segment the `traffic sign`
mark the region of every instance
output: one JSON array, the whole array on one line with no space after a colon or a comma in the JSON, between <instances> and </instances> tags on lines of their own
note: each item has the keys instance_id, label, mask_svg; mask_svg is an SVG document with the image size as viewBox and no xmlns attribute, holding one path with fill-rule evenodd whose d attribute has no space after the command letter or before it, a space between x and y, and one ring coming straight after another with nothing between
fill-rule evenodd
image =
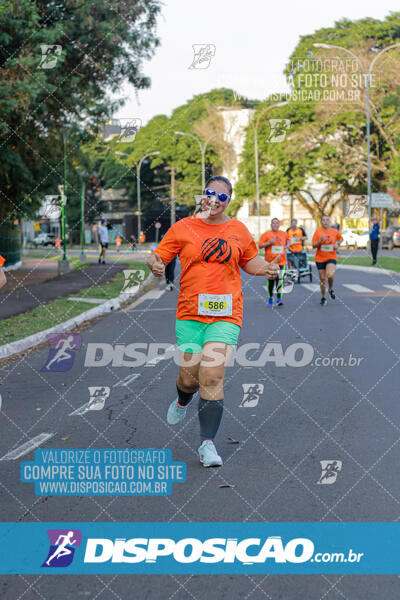
<instances>
[{"instance_id":1,"label":"traffic sign","mask_svg":"<svg viewBox=\"0 0 400 600\"><path fill-rule=\"evenodd\" d=\"M376 208L389 208L393 206L393 198L390 194L384 193L372 193L371 196L371 207Z\"/></svg>"},{"instance_id":2,"label":"traffic sign","mask_svg":"<svg viewBox=\"0 0 400 600\"><path fill-rule=\"evenodd\" d=\"M160 222L156 222L155 224L155 228L158 229L162 228L161 227L161 223Z\"/></svg>"}]
</instances>

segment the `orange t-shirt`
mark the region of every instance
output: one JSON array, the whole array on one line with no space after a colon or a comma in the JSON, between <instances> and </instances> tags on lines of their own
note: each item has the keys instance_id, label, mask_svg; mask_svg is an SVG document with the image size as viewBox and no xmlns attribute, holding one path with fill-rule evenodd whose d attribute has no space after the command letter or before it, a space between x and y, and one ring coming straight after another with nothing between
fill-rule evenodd
<instances>
[{"instance_id":1,"label":"orange t-shirt","mask_svg":"<svg viewBox=\"0 0 400 600\"><path fill-rule=\"evenodd\" d=\"M259 241L259 246L267 242L271 241L272 238L276 238L276 242L269 246L265 248L265 261L271 262L276 256L280 255L278 262L279 265L287 265L286 256L286 246L288 239L288 233L280 230L276 232L270 230L263 233Z\"/></svg>"},{"instance_id":2,"label":"orange t-shirt","mask_svg":"<svg viewBox=\"0 0 400 600\"><path fill-rule=\"evenodd\" d=\"M214 225L206 223L201 218L187 217L176 222L167 232L153 253L158 254L165 263L169 263L178 254L181 266L180 290L176 318L184 320L193 320L210 323L220 320L231 322L241 326L243 314L243 301L240 268L257 255L257 248L246 226L234 218L225 223Z\"/></svg>"},{"instance_id":3,"label":"orange t-shirt","mask_svg":"<svg viewBox=\"0 0 400 600\"><path fill-rule=\"evenodd\" d=\"M0 268L4 265L5 261L4 257L0 255Z\"/></svg>"},{"instance_id":4,"label":"orange t-shirt","mask_svg":"<svg viewBox=\"0 0 400 600\"><path fill-rule=\"evenodd\" d=\"M341 242L343 238L339 231L335 228L331 228L327 230L320 226L315 232L312 239L313 244L317 242L321 239L322 235L325 235L325 239L321 245L317 250L315 256L315 262L324 262L332 259L337 260L337 255L335 247L335 242L337 241Z\"/></svg>"},{"instance_id":5,"label":"orange t-shirt","mask_svg":"<svg viewBox=\"0 0 400 600\"><path fill-rule=\"evenodd\" d=\"M304 230L300 227L295 227L297 228L288 228L287 231L289 240L290 240L295 237L300 239L300 241L292 244L292 245L288 247L291 252L302 252L303 248L303 238L306 237Z\"/></svg>"}]
</instances>

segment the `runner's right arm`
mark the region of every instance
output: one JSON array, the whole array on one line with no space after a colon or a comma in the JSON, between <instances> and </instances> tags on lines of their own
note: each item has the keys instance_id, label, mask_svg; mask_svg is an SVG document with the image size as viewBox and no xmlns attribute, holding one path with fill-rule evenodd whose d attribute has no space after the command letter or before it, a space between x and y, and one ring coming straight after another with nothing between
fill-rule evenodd
<instances>
[{"instance_id":1,"label":"runner's right arm","mask_svg":"<svg viewBox=\"0 0 400 600\"><path fill-rule=\"evenodd\" d=\"M176 236L174 226L172 226L163 237L156 249L150 256L147 263L152 272L155 276L160 277L165 273L165 266L171 262L175 256L179 254L181 246Z\"/></svg>"},{"instance_id":2,"label":"runner's right arm","mask_svg":"<svg viewBox=\"0 0 400 600\"><path fill-rule=\"evenodd\" d=\"M312 240L312 244L313 248L319 248L325 239L326 239L326 235L324 233L319 239L318 236L318 231L316 231L313 236Z\"/></svg>"},{"instance_id":3,"label":"runner's right arm","mask_svg":"<svg viewBox=\"0 0 400 600\"><path fill-rule=\"evenodd\" d=\"M268 241L267 242L268 237L265 232L261 237L259 241L258 247L261 249L264 249L274 244L276 240L275 236Z\"/></svg>"}]
</instances>

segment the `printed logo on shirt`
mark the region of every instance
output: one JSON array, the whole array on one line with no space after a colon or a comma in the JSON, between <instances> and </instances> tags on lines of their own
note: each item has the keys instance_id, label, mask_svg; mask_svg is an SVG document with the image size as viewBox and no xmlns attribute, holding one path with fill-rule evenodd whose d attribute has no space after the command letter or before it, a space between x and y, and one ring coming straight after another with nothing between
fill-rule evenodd
<instances>
[{"instance_id":1,"label":"printed logo on shirt","mask_svg":"<svg viewBox=\"0 0 400 600\"><path fill-rule=\"evenodd\" d=\"M219 238L207 238L202 245L202 258L207 262L215 262L224 263L228 262L231 257L232 253L232 249L230 245L226 240Z\"/></svg>"}]
</instances>

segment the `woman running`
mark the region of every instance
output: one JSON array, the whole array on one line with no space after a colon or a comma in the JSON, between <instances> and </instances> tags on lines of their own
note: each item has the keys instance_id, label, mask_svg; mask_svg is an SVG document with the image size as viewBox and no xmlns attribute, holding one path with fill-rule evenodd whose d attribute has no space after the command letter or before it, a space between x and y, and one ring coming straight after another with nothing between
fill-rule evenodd
<instances>
[{"instance_id":1,"label":"woman running","mask_svg":"<svg viewBox=\"0 0 400 600\"><path fill-rule=\"evenodd\" d=\"M196 215L184 218L172 225L148 260L148 264L154 275L160 277L164 274L165 266L178 254L181 264L181 274L176 323L176 333L179 352L179 373L177 381L177 396L168 409L167 420L170 425L178 424L184 418L187 407L196 392L200 391L198 410L201 444L199 448L200 461L206 467L223 465L213 442L222 418L224 397L223 384L226 366L237 342L242 323L243 303L240 268L252 275L262 275L275 279L280 269L275 262L267 263L258 254L257 247L245 225L225 214L232 195L232 187L227 177L213 176L207 181L202 204L202 211Z\"/></svg>"},{"instance_id":2,"label":"woman running","mask_svg":"<svg viewBox=\"0 0 400 600\"><path fill-rule=\"evenodd\" d=\"M279 267L280 271L274 280L269 279L267 287L268 293L268 306L274 306L273 292L276 285L276 300L277 306L283 306L283 299L282 299L284 284L283 286L285 271L287 264L286 251L289 245L289 238L288 233L280 230L280 220L274 217L271 221L271 229L263 233L259 241L259 249L265 249L265 261L271 261L277 258L277 263Z\"/></svg>"}]
</instances>

